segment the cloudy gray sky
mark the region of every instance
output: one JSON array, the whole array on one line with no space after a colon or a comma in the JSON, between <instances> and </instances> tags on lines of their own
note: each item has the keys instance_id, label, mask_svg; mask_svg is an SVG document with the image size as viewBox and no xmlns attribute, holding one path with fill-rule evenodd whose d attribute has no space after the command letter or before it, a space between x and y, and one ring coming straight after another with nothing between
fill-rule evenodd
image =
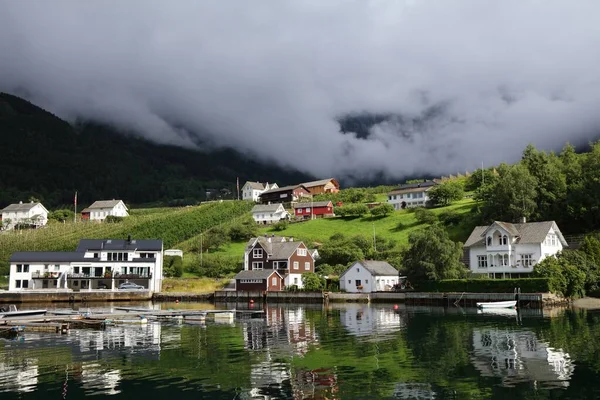
<instances>
[{"instance_id":1,"label":"cloudy gray sky","mask_svg":"<svg viewBox=\"0 0 600 400\"><path fill-rule=\"evenodd\" d=\"M172 1L22 1L0 0L0 91L29 94L29 99L66 118L90 118L132 129L157 142L191 146L190 134L199 135L217 145L231 146L252 155L321 176L364 176L381 171L392 177L450 173L500 162L517 160L528 142L547 149L560 148L565 141L586 141L600 131L600 2L596 0L346 0ZM358 113L389 113L402 115L404 124L393 120L374 126L367 140L340 133L338 117ZM419 124L405 123L434 107L441 111Z\"/></svg>"}]
</instances>

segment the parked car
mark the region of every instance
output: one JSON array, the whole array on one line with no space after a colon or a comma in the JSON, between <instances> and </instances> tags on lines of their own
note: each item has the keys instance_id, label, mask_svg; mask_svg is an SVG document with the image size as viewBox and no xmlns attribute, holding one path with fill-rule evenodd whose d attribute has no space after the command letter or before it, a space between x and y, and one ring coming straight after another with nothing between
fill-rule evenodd
<instances>
[{"instance_id":1,"label":"parked car","mask_svg":"<svg viewBox=\"0 0 600 400\"><path fill-rule=\"evenodd\" d=\"M98 289L108 289L108 285L106 283L102 282L101 281L98 285Z\"/></svg>"},{"instance_id":2,"label":"parked car","mask_svg":"<svg viewBox=\"0 0 600 400\"><path fill-rule=\"evenodd\" d=\"M143 290L145 289L144 286L139 285L132 282L126 282L119 285L119 287L120 290Z\"/></svg>"}]
</instances>

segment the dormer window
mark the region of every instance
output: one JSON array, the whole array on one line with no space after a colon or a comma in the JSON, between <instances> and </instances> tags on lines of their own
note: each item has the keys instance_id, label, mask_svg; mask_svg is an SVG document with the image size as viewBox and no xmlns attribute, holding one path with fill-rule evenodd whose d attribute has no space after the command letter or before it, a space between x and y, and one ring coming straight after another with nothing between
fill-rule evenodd
<instances>
[{"instance_id":1,"label":"dormer window","mask_svg":"<svg viewBox=\"0 0 600 400\"><path fill-rule=\"evenodd\" d=\"M253 257L256 258L261 258L263 257L263 253L262 248L257 248L253 249Z\"/></svg>"},{"instance_id":2,"label":"dormer window","mask_svg":"<svg viewBox=\"0 0 600 400\"><path fill-rule=\"evenodd\" d=\"M490 246L492 245L492 237L488 236L487 239L487 245Z\"/></svg>"},{"instance_id":3,"label":"dormer window","mask_svg":"<svg viewBox=\"0 0 600 400\"><path fill-rule=\"evenodd\" d=\"M504 235L502 238L502 243L503 245L507 245L508 243L508 239L507 235Z\"/></svg>"}]
</instances>

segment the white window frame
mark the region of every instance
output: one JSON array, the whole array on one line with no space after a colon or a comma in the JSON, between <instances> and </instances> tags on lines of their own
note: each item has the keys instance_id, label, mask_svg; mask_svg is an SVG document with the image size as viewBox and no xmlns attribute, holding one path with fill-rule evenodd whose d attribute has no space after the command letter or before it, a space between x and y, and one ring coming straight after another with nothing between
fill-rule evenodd
<instances>
[{"instance_id":1,"label":"white window frame","mask_svg":"<svg viewBox=\"0 0 600 400\"><path fill-rule=\"evenodd\" d=\"M257 261L259 262L252 262L252 270L263 270L263 262L261 261Z\"/></svg>"},{"instance_id":2,"label":"white window frame","mask_svg":"<svg viewBox=\"0 0 600 400\"><path fill-rule=\"evenodd\" d=\"M298 270L299 268L299 263L298 261L294 261L293 264L293 268L294 270Z\"/></svg>"},{"instance_id":3,"label":"white window frame","mask_svg":"<svg viewBox=\"0 0 600 400\"><path fill-rule=\"evenodd\" d=\"M477 258L477 262L478 268L482 269L488 267L488 257L485 255L478 255Z\"/></svg>"},{"instance_id":4,"label":"white window frame","mask_svg":"<svg viewBox=\"0 0 600 400\"><path fill-rule=\"evenodd\" d=\"M522 267L527 268L531 267L534 265L533 254L529 253L530 254L522 254L520 255L520 259Z\"/></svg>"},{"instance_id":5,"label":"white window frame","mask_svg":"<svg viewBox=\"0 0 600 400\"><path fill-rule=\"evenodd\" d=\"M274 286L278 284L277 279L277 277L273 277L272 280L272 286Z\"/></svg>"},{"instance_id":6,"label":"white window frame","mask_svg":"<svg viewBox=\"0 0 600 400\"><path fill-rule=\"evenodd\" d=\"M300 256L306 256L307 254L307 249L305 248L298 248L297 251L297 255Z\"/></svg>"},{"instance_id":7,"label":"white window frame","mask_svg":"<svg viewBox=\"0 0 600 400\"><path fill-rule=\"evenodd\" d=\"M304 265L304 269L306 270L310 270L310 262L305 262Z\"/></svg>"},{"instance_id":8,"label":"white window frame","mask_svg":"<svg viewBox=\"0 0 600 400\"><path fill-rule=\"evenodd\" d=\"M253 251L253 258L262 258L263 256L263 249L261 248L254 248Z\"/></svg>"}]
</instances>

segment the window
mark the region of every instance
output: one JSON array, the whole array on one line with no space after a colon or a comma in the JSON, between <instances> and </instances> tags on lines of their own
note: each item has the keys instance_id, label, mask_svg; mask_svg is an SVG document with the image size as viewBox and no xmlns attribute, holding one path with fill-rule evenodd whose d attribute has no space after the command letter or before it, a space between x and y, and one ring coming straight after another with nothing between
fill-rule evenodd
<instances>
[{"instance_id":1,"label":"window","mask_svg":"<svg viewBox=\"0 0 600 400\"><path fill-rule=\"evenodd\" d=\"M487 256L477 256L478 269L479 268L487 268L488 264L488 261Z\"/></svg>"},{"instance_id":2,"label":"window","mask_svg":"<svg viewBox=\"0 0 600 400\"><path fill-rule=\"evenodd\" d=\"M21 273L22 271L22 267L24 267L20 264L17 264L16 267L16 271L17 273Z\"/></svg>"},{"instance_id":3,"label":"window","mask_svg":"<svg viewBox=\"0 0 600 400\"><path fill-rule=\"evenodd\" d=\"M294 279L294 285L297 285L298 283L298 279L296 276Z\"/></svg>"},{"instance_id":4,"label":"window","mask_svg":"<svg viewBox=\"0 0 600 400\"><path fill-rule=\"evenodd\" d=\"M263 256L263 252L262 248L257 248L253 249L253 257L256 258L262 258Z\"/></svg>"},{"instance_id":5,"label":"window","mask_svg":"<svg viewBox=\"0 0 600 400\"><path fill-rule=\"evenodd\" d=\"M362 281L360 280L356 280L355 282L357 287L362 285Z\"/></svg>"},{"instance_id":6,"label":"window","mask_svg":"<svg viewBox=\"0 0 600 400\"><path fill-rule=\"evenodd\" d=\"M44 265L44 270L47 271L49 270L49 265L47 264Z\"/></svg>"},{"instance_id":7,"label":"window","mask_svg":"<svg viewBox=\"0 0 600 400\"><path fill-rule=\"evenodd\" d=\"M505 234L502 238L502 243L503 245L507 245L508 243L508 239L506 235Z\"/></svg>"},{"instance_id":8,"label":"window","mask_svg":"<svg viewBox=\"0 0 600 400\"><path fill-rule=\"evenodd\" d=\"M293 268L294 270L298 270L299 268L299 263L298 261L294 261L293 264Z\"/></svg>"},{"instance_id":9,"label":"window","mask_svg":"<svg viewBox=\"0 0 600 400\"><path fill-rule=\"evenodd\" d=\"M79 286L79 281L75 280L74 282L73 280L73 286L75 287Z\"/></svg>"},{"instance_id":10,"label":"window","mask_svg":"<svg viewBox=\"0 0 600 400\"><path fill-rule=\"evenodd\" d=\"M28 282L30 281L26 280L23 280L22 283L22 288L28 288Z\"/></svg>"},{"instance_id":11,"label":"window","mask_svg":"<svg viewBox=\"0 0 600 400\"><path fill-rule=\"evenodd\" d=\"M262 270L263 268L263 262L252 262L252 270Z\"/></svg>"},{"instance_id":12,"label":"window","mask_svg":"<svg viewBox=\"0 0 600 400\"><path fill-rule=\"evenodd\" d=\"M527 268L533 265L533 255L531 254L521 254L521 265L526 268Z\"/></svg>"},{"instance_id":13,"label":"window","mask_svg":"<svg viewBox=\"0 0 600 400\"><path fill-rule=\"evenodd\" d=\"M27 265L23 265L23 271L24 273L28 273L29 271L29 265L25 264Z\"/></svg>"},{"instance_id":14,"label":"window","mask_svg":"<svg viewBox=\"0 0 600 400\"><path fill-rule=\"evenodd\" d=\"M298 248L297 251L297 255L300 256L306 256L307 254L307 249L305 248Z\"/></svg>"},{"instance_id":15,"label":"window","mask_svg":"<svg viewBox=\"0 0 600 400\"><path fill-rule=\"evenodd\" d=\"M308 213L312 210L311 209L310 207L306 208L305 207L305 212Z\"/></svg>"},{"instance_id":16,"label":"window","mask_svg":"<svg viewBox=\"0 0 600 400\"><path fill-rule=\"evenodd\" d=\"M492 237L489 237L488 235L487 240L487 245L490 246L492 245Z\"/></svg>"},{"instance_id":17,"label":"window","mask_svg":"<svg viewBox=\"0 0 600 400\"><path fill-rule=\"evenodd\" d=\"M369 284L369 281L367 280L365 280L365 284Z\"/></svg>"},{"instance_id":18,"label":"window","mask_svg":"<svg viewBox=\"0 0 600 400\"><path fill-rule=\"evenodd\" d=\"M349 284L351 284L351 280L349 278L348 283Z\"/></svg>"},{"instance_id":19,"label":"window","mask_svg":"<svg viewBox=\"0 0 600 400\"><path fill-rule=\"evenodd\" d=\"M61 265L58 264L54 265L54 269L55 271L59 271L60 270L60 266Z\"/></svg>"},{"instance_id":20,"label":"window","mask_svg":"<svg viewBox=\"0 0 600 400\"><path fill-rule=\"evenodd\" d=\"M16 280L15 283L15 287L17 288L21 288L21 282L23 281L19 280Z\"/></svg>"},{"instance_id":21,"label":"window","mask_svg":"<svg viewBox=\"0 0 600 400\"><path fill-rule=\"evenodd\" d=\"M274 277L272 279L272 285L275 286L277 285L277 279L278 278Z\"/></svg>"},{"instance_id":22,"label":"window","mask_svg":"<svg viewBox=\"0 0 600 400\"><path fill-rule=\"evenodd\" d=\"M310 262L305 262L304 267L305 270L310 270Z\"/></svg>"}]
</instances>

